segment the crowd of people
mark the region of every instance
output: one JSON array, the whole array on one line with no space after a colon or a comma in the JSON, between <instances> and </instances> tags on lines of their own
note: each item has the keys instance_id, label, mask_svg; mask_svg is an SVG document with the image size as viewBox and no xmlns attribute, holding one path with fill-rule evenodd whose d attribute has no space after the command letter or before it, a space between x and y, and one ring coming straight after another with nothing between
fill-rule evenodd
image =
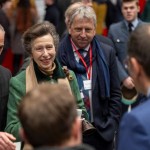
<instances>
[{"instance_id":1,"label":"crowd of people","mask_svg":"<svg viewBox=\"0 0 150 150\"><path fill-rule=\"evenodd\" d=\"M148 117L150 113L149 108L150 86L150 55L149 50L150 44L149 40L150 34L150 24L145 22L140 19L140 0L120 0L106 2L105 0L98 1L86 0L73 0L65 3L64 9L62 15L60 12L59 0L45 0L46 11L44 21L38 22L38 11L34 0L1 0L0 18L4 17L0 23L0 52L1 62L5 57L6 51L11 48L16 51L13 62L14 68L13 73L6 68L0 65L0 150L15 150L16 147L14 142L21 142L24 150L30 149L45 150L144 150L148 150L150 146L149 141L150 137L149 127L150 121ZM108 25L108 37L99 34L98 30L99 16L97 13L95 3L100 5L113 3L119 9L120 15L114 17L114 21ZM63 24L60 23L62 18L66 27L62 33ZM77 109L82 111L81 117L78 116ZM23 66L19 65L23 57Z\"/></svg>"}]
</instances>

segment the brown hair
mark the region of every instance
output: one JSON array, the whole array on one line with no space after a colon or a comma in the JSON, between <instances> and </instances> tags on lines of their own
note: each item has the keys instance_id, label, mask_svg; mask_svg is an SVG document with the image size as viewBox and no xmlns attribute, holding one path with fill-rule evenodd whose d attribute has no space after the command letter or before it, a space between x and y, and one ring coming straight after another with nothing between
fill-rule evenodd
<instances>
[{"instance_id":1,"label":"brown hair","mask_svg":"<svg viewBox=\"0 0 150 150\"><path fill-rule=\"evenodd\" d=\"M148 24L144 24L136 28L134 32L131 35L130 40L128 46L128 55L131 57L135 57L137 60L142 66L144 70L148 77L149 76L150 78L150 40L149 42L150 36L150 25Z\"/></svg>"},{"instance_id":2,"label":"brown hair","mask_svg":"<svg viewBox=\"0 0 150 150\"><path fill-rule=\"evenodd\" d=\"M41 23L38 23L34 25L28 29L27 30L23 35L23 43L26 51L30 54L31 54L32 46L33 39L34 41L35 39L43 36L49 34L51 35L54 41L55 48L57 51L59 41L59 37L57 33L56 32L55 26L51 23L47 21L45 21Z\"/></svg>"},{"instance_id":3,"label":"brown hair","mask_svg":"<svg viewBox=\"0 0 150 150\"><path fill-rule=\"evenodd\" d=\"M128 2L136 2L137 6L139 6L139 0L122 0L122 4Z\"/></svg>"},{"instance_id":4,"label":"brown hair","mask_svg":"<svg viewBox=\"0 0 150 150\"><path fill-rule=\"evenodd\" d=\"M19 111L18 112L21 123L28 141L32 146L36 147L45 145L56 146L60 145L67 141L71 136L71 132L72 126L77 116L75 99L74 98L70 93L67 88L66 89L64 85L54 84L42 83L44 84L40 84L37 88L32 91L29 92L23 99L19 107Z\"/></svg>"}]
</instances>

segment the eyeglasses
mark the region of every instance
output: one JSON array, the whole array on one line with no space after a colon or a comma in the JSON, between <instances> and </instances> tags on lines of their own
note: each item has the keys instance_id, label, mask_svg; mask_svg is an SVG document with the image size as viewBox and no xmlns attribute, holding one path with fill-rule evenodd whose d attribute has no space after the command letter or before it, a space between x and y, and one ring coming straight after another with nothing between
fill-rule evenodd
<instances>
[{"instance_id":1,"label":"eyeglasses","mask_svg":"<svg viewBox=\"0 0 150 150\"><path fill-rule=\"evenodd\" d=\"M46 44L48 45L43 46L45 45L36 46L32 49L38 52L43 52L45 48L47 51L53 50L51 49L54 49L54 45L52 44Z\"/></svg>"}]
</instances>

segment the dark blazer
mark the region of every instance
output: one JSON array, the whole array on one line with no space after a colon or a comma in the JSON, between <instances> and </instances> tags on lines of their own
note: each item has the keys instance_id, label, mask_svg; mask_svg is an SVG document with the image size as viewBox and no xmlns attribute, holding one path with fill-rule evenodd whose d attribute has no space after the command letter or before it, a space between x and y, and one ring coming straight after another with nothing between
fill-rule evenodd
<instances>
[{"instance_id":1,"label":"dark blazer","mask_svg":"<svg viewBox=\"0 0 150 150\"><path fill-rule=\"evenodd\" d=\"M97 130L103 139L108 142L113 140L115 133L117 130L119 123L121 112L121 98L120 87L120 83L118 79L118 72L115 55L113 48L103 43L101 43L101 47L105 56L107 65L108 65L110 78L110 98L102 99L100 93L101 92L97 89L98 85L97 74L101 73L96 70L97 62L98 61L93 61L92 68L92 105L93 109L94 125L96 126ZM63 64L61 60L63 60L65 56L64 54L62 57L60 53L59 53L62 49L60 48L64 48L64 50L67 50L63 47L64 43L64 39L61 40L58 50L58 57L63 66L67 64ZM69 41L69 43L67 46L68 49L72 49L71 43Z\"/></svg>"},{"instance_id":2,"label":"dark blazer","mask_svg":"<svg viewBox=\"0 0 150 150\"><path fill-rule=\"evenodd\" d=\"M147 101L135 108L129 113L126 113L122 120L120 127L119 137L118 150L149 150L150 148L150 118L149 120L150 112L150 98L147 98Z\"/></svg>"},{"instance_id":3,"label":"dark blazer","mask_svg":"<svg viewBox=\"0 0 150 150\"><path fill-rule=\"evenodd\" d=\"M107 141L109 141L113 140L116 131L117 131L120 119L121 111L121 98L120 87L120 83L118 79L118 71L115 57L115 53L113 49L109 46L103 43L101 43L101 46L103 50L106 60L107 64L108 62L110 77L110 98L102 100L100 98L99 91L95 88L97 83L97 78L96 76L98 73L96 69L97 62L93 62L92 73L92 96L93 102L92 100L93 105L94 123L98 130L98 131L103 138ZM104 108L102 112L102 107L105 107L105 110Z\"/></svg>"},{"instance_id":4,"label":"dark blazer","mask_svg":"<svg viewBox=\"0 0 150 150\"><path fill-rule=\"evenodd\" d=\"M118 67L119 71L119 77L120 81L122 81L128 77L128 74L125 68L125 60L127 56L127 47L130 34L129 35L128 29L126 25L124 20L122 21L111 25L108 33L108 37L112 40L115 46L116 53L118 61L117 62ZM142 24L143 24L143 23L140 19L138 25L138 26Z\"/></svg>"},{"instance_id":5,"label":"dark blazer","mask_svg":"<svg viewBox=\"0 0 150 150\"><path fill-rule=\"evenodd\" d=\"M7 103L8 99L9 87L9 81L11 77L11 74L9 70L1 66L0 67L0 131L3 131L5 127L6 123L7 111Z\"/></svg>"}]
</instances>

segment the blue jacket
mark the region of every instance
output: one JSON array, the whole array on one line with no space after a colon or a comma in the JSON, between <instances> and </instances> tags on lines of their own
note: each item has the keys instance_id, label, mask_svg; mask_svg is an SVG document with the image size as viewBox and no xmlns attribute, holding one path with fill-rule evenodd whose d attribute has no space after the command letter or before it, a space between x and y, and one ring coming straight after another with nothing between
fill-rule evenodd
<instances>
[{"instance_id":1,"label":"blue jacket","mask_svg":"<svg viewBox=\"0 0 150 150\"><path fill-rule=\"evenodd\" d=\"M150 97L148 100L134 109L129 113L125 114L125 115L122 120L120 127L119 138L118 150L149 150L150 148L150 118L149 120L150 112Z\"/></svg>"}]
</instances>

